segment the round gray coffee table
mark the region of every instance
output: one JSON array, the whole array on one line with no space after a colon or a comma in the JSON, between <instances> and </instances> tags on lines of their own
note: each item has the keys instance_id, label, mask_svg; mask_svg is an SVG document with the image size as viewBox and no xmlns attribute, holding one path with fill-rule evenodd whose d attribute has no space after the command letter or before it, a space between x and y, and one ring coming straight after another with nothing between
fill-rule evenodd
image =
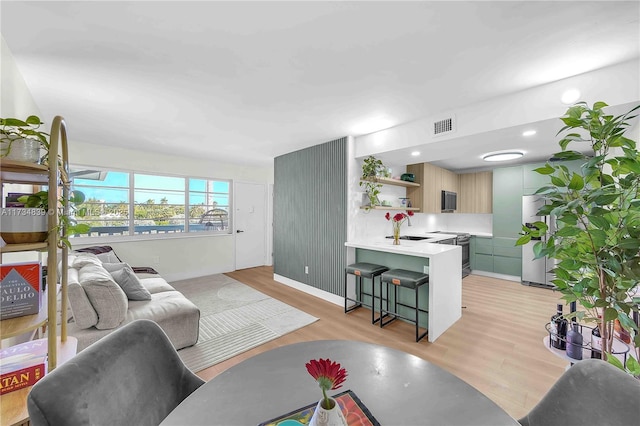
<instances>
[{"instance_id":1,"label":"round gray coffee table","mask_svg":"<svg viewBox=\"0 0 640 426\"><path fill-rule=\"evenodd\" d=\"M520 425L517 421L476 389L439 367L413 355L379 345L355 341L321 340L288 345L257 355L230 368L202 386L181 403L161 424L162 426L209 425L256 425L318 401L322 395L321 390L306 370L305 363L312 359L327 358L340 363L347 370L348 376L341 389L328 393L332 395L348 389L353 391L382 425L492 425Z\"/></svg>"}]
</instances>

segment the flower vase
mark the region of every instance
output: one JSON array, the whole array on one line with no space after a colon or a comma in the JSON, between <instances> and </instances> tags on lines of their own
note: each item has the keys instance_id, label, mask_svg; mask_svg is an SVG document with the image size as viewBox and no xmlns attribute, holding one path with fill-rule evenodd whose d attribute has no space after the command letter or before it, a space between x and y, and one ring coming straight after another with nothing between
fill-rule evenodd
<instances>
[{"instance_id":1,"label":"flower vase","mask_svg":"<svg viewBox=\"0 0 640 426\"><path fill-rule=\"evenodd\" d=\"M400 227L398 223L396 222L394 223L393 224L393 245L400 245Z\"/></svg>"},{"instance_id":2,"label":"flower vase","mask_svg":"<svg viewBox=\"0 0 640 426\"><path fill-rule=\"evenodd\" d=\"M347 422L337 401L333 398L329 396L333 408L329 409L324 408L322 405L323 400L321 399L318 403L310 420L309 426L347 426Z\"/></svg>"}]
</instances>

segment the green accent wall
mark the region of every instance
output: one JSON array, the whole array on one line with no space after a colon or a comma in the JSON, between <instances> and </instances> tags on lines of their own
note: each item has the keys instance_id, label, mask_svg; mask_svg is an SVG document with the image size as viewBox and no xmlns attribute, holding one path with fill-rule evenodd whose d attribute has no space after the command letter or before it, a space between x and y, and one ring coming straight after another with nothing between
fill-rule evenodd
<instances>
[{"instance_id":1,"label":"green accent wall","mask_svg":"<svg viewBox=\"0 0 640 426\"><path fill-rule=\"evenodd\" d=\"M276 157L274 165L274 234L273 238L274 260L274 273L337 295L344 296L344 269L346 265L347 251L344 244L347 239L348 162L347 158L348 138L344 137L336 140ZM304 273L307 266L309 273Z\"/></svg>"}]
</instances>

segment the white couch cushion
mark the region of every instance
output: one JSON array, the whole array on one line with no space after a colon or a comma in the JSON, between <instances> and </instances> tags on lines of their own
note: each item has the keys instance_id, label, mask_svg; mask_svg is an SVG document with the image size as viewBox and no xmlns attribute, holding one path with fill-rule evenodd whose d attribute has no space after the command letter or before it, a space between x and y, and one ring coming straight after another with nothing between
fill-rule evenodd
<instances>
[{"instance_id":1,"label":"white couch cushion","mask_svg":"<svg viewBox=\"0 0 640 426\"><path fill-rule=\"evenodd\" d=\"M67 294L70 308L75 322L79 328L84 329L95 326L98 322L98 316L86 294L78 279L78 270L71 268L68 271L68 292Z\"/></svg>"},{"instance_id":2,"label":"white couch cushion","mask_svg":"<svg viewBox=\"0 0 640 426\"><path fill-rule=\"evenodd\" d=\"M126 317L128 306L127 296L117 283L115 283L108 271L103 267L92 264L88 264L79 269L79 281L87 296L98 316L98 321L95 327L99 329L109 329L117 327Z\"/></svg>"}]
</instances>

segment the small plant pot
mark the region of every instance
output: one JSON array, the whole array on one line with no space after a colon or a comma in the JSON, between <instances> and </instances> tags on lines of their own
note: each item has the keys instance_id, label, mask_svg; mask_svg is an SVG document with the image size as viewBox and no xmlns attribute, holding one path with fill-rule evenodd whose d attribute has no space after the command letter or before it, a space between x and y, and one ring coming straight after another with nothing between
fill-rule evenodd
<instances>
[{"instance_id":1,"label":"small plant pot","mask_svg":"<svg viewBox=\"0 0 640 426\"><path fill-rule=\"evenodd\" d=\"M41 142L35 139L24 138L20 139L6 139L2 139L2 156L8 160L12 160L33 163L40 163L40 156Z\"/></svg>"},{"instance_id":2,"label":"small plant pot","mask_svg":"<svg viewBox=\"0 0 640 426\"><path fill-rule=\"evenodd\" d=\"M48 234L48 216L46 210L37 208L2 208L0 216L0 234L3 240L8 244L13 244L36 243L46 241Z\"/></svg>"}]
</instances>

